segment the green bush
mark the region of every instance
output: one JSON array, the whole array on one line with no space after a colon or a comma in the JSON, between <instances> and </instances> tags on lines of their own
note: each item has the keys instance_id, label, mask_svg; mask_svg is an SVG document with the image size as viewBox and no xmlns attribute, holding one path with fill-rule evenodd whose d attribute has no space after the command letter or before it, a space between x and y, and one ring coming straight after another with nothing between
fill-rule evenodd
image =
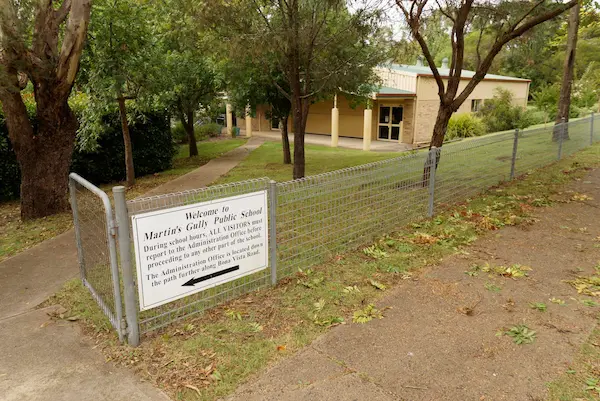
<instances>
[{"instance_id":1,"label":"green bush","mask_svg":"<svg viewBox=\"0 0 600 401\"><path fill-rule=\"evenodd\" d=\"M223 128L224 127L219 124L215 123L209 123L203 125L199 127L198 132L204 137L216 137L220 136Z\"/></svg>"},{"instance_id":2,"label":"green bush","mask_svg":"<svg viewBox=\"0 0 600 401\"><path fill-rule=\"evenodd\" d=\"M481 109L477 114L483 121L488 132L496 132L510 130L517 128L523 129L531 125L532 121L531 115L526 112L524 108L513 103L513 95L511 91L497 87L494 91L494 98L485 100Z\"/></svg>"},{"instance_id":3,"label":"green bush","mask_svg":"<svg viewBox=\"0 0 600 401\"><path fill-rule=\"evenodd\" d=\"M98 138L98 145L92 151L83 151L76 145L72 158L71 171L76 172L96 184L126 179L125 178L124 147L119 116L116 112L103 116L102 121L102 130ZM140 176L157 172L170 168L176 151L171 135L167 116L161 112L143 113L143 114L130 124L130 133L132 141L133 153L136 176ZM3 115L0 111L0 201L18 198L20 186L20 173L15 154L8 138L8 132Z\"/></svg>"},{"instance_id":4,"label":"green bush","mask_svg":"<svg viewBox=\"0 0 600 401\"><path fill-rule=\"evenodd\" d=\"M547 123L551 121L551 119L547 112L543 110L539 110L534 106L528 106L525 112L527 115L528 120L529 118L530 125L534 125L543 124Z\"/></svg>"},{"instance_id":5,"label":"green bush","mask_svg":"<svg viewBox=\"0 0 600 401\"><path fill-rule=\"evenodd\" d=\"M201 126L195 126L194 130L196 141L202 141L210 137L218 136L218 133L215 134L216 130L215 126L220 128L221 126L217 124L209 124ZM174 126L171 127L171 132L173 139L176 143L183 144L188 144L188 138L187 133L184 128L181 122L177 122Z\"/></svg>"},{"instance_id":6,"label":"green bush","mask_svg":"<svg viewBox=\"0 0 600 401\"><path fill-rule=\"evenodd\" d=\"M188 143L188 139L187 134L181 122L178 122L174 124L176 125L171 126L171 134L174 141L179 144L184 144Z\"/></svg>"},{"instance_id":7,"label":"green bush","mask_svg":"<svg viewBox=\"0 0 600 401\"><path fill-rule=\"evenodd\" d=\"M447 140L480 136L485 134L486 132L484 123L480 119L473 115L468 113L460 113L452 116L449 122L445 138Z\"/></svg>"},{"instance_id":8,"label":"green bush","mask_svg":"<svg viewBox=\"0 0 600 401\"><path fill-rule=\"evenodd\" d=\"M133 155L136 177L163 171L171 167L173 157L176 151L171 134L168 116L160 112L145 112L129 124ZM93 151L85 151L79 150L74 153L71 169L95 184L124 180L126 176L124 156L124 146L119 115L115 112L104 116L102 120L104 129L97 139L98 145Z\"/></svg>"}]
</instances>

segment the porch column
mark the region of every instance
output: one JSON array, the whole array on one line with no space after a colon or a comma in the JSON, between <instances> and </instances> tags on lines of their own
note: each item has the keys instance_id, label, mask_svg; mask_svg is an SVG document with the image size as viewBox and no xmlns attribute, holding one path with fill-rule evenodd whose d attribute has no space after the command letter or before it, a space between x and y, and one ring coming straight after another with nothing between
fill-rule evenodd
<instances>
[{"instance_id":1,"label":"porch column","mask_svg":"<svg viewBox=\"0 0 600 401\"><path fill-rule=\"evenodd\" d=\"M363 150L366 151L370 150L371 143L372 111L368 106L364 111L364 115L363 138Z\"/></svg>"},{"instance_id":2,"label":"porch column","mask_svg":"<svg viewBox=\"0 0 600 401\"><path fill-rule=\"evenodd\" d=\"M338 145L339 129L339 110L337 107L337 95L335 95L334 98L334 104L332 110L332 115L331 138L331 147L337 147Z\"/></svg>"},{"instance_id":3,"label":"porch column","mask_svg":"<svg viewBox=\"0 0 600 401\"><path fill-rule=\"evenodd\" d=\"M226 103L226 121L227 135L229 136L233 136L233 123L232 108L230 103Z\"/></svg>"},{"instance_id":4,"label":"porch column","mask_svg":"<svg viewBox=\"0 0 600 401\"><path fill-rule=\"evenodd\" d=\"M246 137L252 137L252 122L251 109L249 105L246 108L245 124L246 126Z\"/></svg>"}]
</instances>

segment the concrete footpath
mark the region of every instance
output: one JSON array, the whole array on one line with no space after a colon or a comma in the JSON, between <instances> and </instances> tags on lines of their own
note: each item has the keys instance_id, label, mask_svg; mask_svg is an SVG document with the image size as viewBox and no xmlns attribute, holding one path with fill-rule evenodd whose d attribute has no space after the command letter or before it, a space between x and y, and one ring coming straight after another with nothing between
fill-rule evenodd
<instances>
[{"instance_id":1,"label":"concrete footpath","mask_svg":"<svg viewBox=\"0 0 600 401\"><path fill-rule=\"evenodd\" d=\"M147 383L143 383L128 370L105 362L103 357L81 334L77 325L66 321L53 321L49 315L53 308L33 309L59 290L65 282L77 276L79 271L73 231L70 230L0 263L0 401L35 400L124 400L168 400L167 396ZM234 167L263 142L261 138L251 138L247 144L235 149L187 174L157 188L147 195L153 195L207 186Z\"/></svg>"},{"instance_id":2,"label":"concrete footpath","mask_svg":"<svg viewBox=\"0 0 600 401\"><path fill-rule=\"evenodd\" d=\"M257 137L250 137L246 144L230 151L218 158L210 160L207 164L193 171L166 183L144 194L144 196L150 196L189 190L208 186L239 164L251 152L263 144L266 139Z\"/></svg>"}]
</instances>

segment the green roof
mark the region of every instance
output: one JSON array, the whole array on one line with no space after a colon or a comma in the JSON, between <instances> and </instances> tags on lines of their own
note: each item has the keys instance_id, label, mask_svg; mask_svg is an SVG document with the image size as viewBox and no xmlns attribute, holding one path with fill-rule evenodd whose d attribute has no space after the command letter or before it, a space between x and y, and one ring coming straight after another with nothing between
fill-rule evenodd
<instances>
[{"instance_id":1,"label":"green roof","mask_svg":"<svg viewBox=\"0 0 600 401\"><path fill-rule=\"evenodd\" d=\"M431 68L427 66L406 65L400 64L396 64L392 63L384 66L394 70L407 72L412 73L419 75L433 75ZM486 74L485 79L493 79L511 81L528 82L531 81L527 79L491 74ZM438 71L442 77L448 77L450 72L449 68L442 68L438 67ZM470 78L474 76L475 72L467 70L462 70L461 77Z\"/></svg>"},{"instance_id":2,"label":"green roof","mask_svg":"<svg viewBox=\"0 0 600 401\"><path fill-rule=\"evenodd\" d=\"M377 91L377 94L386 95L416 95L416 93L400 89L388 87L382 86L384 87L380 87Z\"/></svg>"}]
</instances>

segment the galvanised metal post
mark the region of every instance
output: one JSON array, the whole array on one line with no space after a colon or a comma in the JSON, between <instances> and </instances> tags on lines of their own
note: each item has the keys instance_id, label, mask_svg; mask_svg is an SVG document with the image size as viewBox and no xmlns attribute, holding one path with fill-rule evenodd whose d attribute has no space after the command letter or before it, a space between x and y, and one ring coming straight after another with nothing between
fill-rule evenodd
<instances>
[{"instance_id":1,"label":"galvanised metal post","mask_svg":"<svg viewBox=\"0 0 600 401\"><path fill-rule=\"evenodd\" d=\"M590 124L590 145L593 145L594 139L594 116L595 118L594 112L591 113Z\"/></svg>"},{"instance_id":2,"label":"galvanised metal post","mask_svg":"<svg viewBox=\"0 0 600 401\"><path fill-rule=\"evenodd\" d=\"M80 266L80 274L82 279L85 278L85 272L83 252L79 222L79 212L77 200L76 187L75 181L69 177L69 183L68 181L69 188L71 209L72 209L74 224L75 236L77 249L79 268Z\"/></svg>"},{"instance_id":3,"label":"galvanised metal post","mask_svg":"<svg viewBox=\"0 0 600 401\"><path fill-rule=\"evenodd\" d=\"M277 182L271 179L269 186L269 238L270 257L271 279L271 284L276 286L277 280L277 252L276 229L276 219L277 197Z\"/></svg>"},{"instance_id":4,"label":"galvanised metal post","mask_svg":"<svg viewBox=\"0 0 600 401\"><path fill-rule=\"evenodd\" d=\"M439 149L434 146L432 146L428 154L428 161L427 163L429 167L429 178L428 176L429 185L428 189L429 191L429 195L428 216L433 217L434 209L435 176L437 161L437 156L440 149Z\"/></svg>"},{"instance_id":5,"label":"galvanised metal post","mask_svg":"<svg viewBox=\"0 0 600 401\"><path fill-rule=\"evenodd\" d=\"M127 326L128 342L130 346L137 347L140 341L138 314L136 299L136 295L131 258L131 250L129 220L125 195L125 187L116 185L113 189L113 194L115 205L115 214L117 225L117 236L119 248L120 263L123 279L125 311Z\"/></svg>"},{"instance_id":6,"label":"galvanised metal post","mask_svg":"<svg viewBox=\"0 0 600 401\"><path fill-rule=\"evenodd\" d=\"M512 155L510 174L510 180L513 180L515 175L516 160L517 154L518 146L519 128L515 129L513 146Z\"/></svg>"},{"instance_id":7,"label":"galvanised metal post","mask_svg":"<svg viewBox=\"0 0 600 401\"><path fill-rule=\"evenodd\" d=\"M559 139L558 154L558 160L561 160L562 156L562 148L564 140L564 137L566 133L566 122L565 117L562 117L562 121L561 132Z\"/></svg>"}]
</instances>

